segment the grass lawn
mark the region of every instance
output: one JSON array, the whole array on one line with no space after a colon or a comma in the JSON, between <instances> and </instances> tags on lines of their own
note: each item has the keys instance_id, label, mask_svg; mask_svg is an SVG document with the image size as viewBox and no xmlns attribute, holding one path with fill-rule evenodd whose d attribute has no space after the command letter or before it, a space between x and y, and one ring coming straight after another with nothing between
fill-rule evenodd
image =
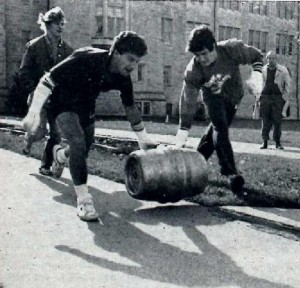
<instances>
[{"instance_id":1,"label":"grass lawn","mask_svg":"<svg viewBox=\"0 0 300 288\"><path fill-rule=\"evenodd\" d=\"M243 154L236 154L236 162L238 167L242 172L246 181L245 190L246 194L239 198L230 191L228 183L226 179L219 175L219 168L215 154L208 162L209 176L209 183L204 192L189 200L199 203L212 206L217 205L240 205L263 206L290 207L300 207L300 169L299 160L287 159L272 156L268 156ZM95 148L90 153L88 161L89 173L119 182L124 183L124 165L127 156L119 148L119 152L113 152L103 149ZM231 139L236 141L255 142L260 143L260 132L258 128L251 128L247 127L242 129L233 125L231 133ZM21 154L23 145L23 136L19 136L4 132L0 132L0 148L7 149ZM149 133L176 134L177 123L170 124L147 122L146 126ZM287 130L283 132L283 145L290 146L299 146L300 132L295 132ZM97 121L97 127L113 129L130 129L126 121ZM34 145L30 156L40 160L43 147L43 143L39 142ZM203 134L205 126L200 124L194 126L190 134L192 137ZM119 147L121 143L113 143L114 147Z\"/></svg>"}]
</instances>

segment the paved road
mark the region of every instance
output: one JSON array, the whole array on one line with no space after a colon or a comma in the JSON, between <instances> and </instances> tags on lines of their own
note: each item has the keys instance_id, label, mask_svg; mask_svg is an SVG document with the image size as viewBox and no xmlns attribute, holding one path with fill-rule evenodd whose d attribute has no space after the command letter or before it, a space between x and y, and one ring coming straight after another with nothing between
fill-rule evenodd
<instances>
[{"instance_id":1,"label":"paved road","mask_svg":"<svg viewBox=\"0 0 300 288\"><path fill-rule=\"evenodd\" d=\"M182 201L172 205L163 205L134 200L128 196L124 186L95 176L89 176L89 183L96 206L101 215L102 223L88 223L80 221L76 215L76 203L68 169L64 171L63 177L59 180L41 176L36 173L39 161L0 149L0 172L1 178L0 211L0 258L0 279L6 288L39 288L44 287L85 288L147 287L151 288L178 287L219 287L262 288L300 287L300 247L296 232L275 230L267 225L258 225L236 219L228 218L214 210Z\"/></svg>"}]
</instances>

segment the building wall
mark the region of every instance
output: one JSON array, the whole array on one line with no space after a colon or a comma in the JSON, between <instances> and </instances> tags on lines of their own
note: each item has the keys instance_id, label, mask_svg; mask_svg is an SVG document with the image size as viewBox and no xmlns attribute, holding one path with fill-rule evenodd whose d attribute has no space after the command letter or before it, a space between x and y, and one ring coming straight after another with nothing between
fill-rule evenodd
<instances>
[{"instance_id":1,"label":"building wall","mask_svg":"<svg viewBox=\"0 0 300 288\"><path fill-rule=\"evenodd\" d=\"M22 56L25 50L25 44L31 39L35 38L43 33L39 28L37 24L38 14L47 10L46 1L42 0L6 0L5 17L6 43L6 56L7 60L6 64L7 70L7 84L10 85L12 78L13 73L18 70L19 66L21 62Z\"/></svg>"},{"instance_id":2,"label":"building wall","mask_svg":"<svg viewBox=\"0 0 300 288\"><path fill-rule=\"evenodd\" d=\"M166 103L172 104L172 114L177 116L184 69L192 55L184 51L189 31L196 25L202 23L208 24L215 33L217 39L221 38L220 26L227 27L240 28L240 38L247 44L249 40L249 30L268 32L266 51L271 50L276 50L276 33L282 33L296 35L299 19L297 23L297 8L294 12L294 20L279 19L276 15L276 1L268 1L269 7L268 16L249 13L250 1L240 1L241 5L239 11L235 11L221 7L230 1L189 1L140 1L118 0L48 0L3 0L0 4L0 56L2 55L0 63L0 87L9 86L13 74L19 66L26 42L42 33L37 26L36 21L39 12L47 9L48 1L50 6L59 6L65 11L67 21L64 38L75 48L84 46L109 47L112 41L112 33L117 34L119 28L133 30L143 35L148 45L149 54L141 60L141 66L142 76L139 80L138 71L134 72L132 76L136 99L140 102L151 102L151 115L156 116L164 116L166 112ZM297 69L297 52L299 46L294 40L293 55L288 56L278 55L278 61L290 69L293 79L292 104L292 118L297 118L297 101L296 97L300 92L296 90L296 80L300 78ZM114 92L101 95L97 103L97 113L101 115L111 114L115 115L124 114L119 96ZM238 112L238 117L251 118L251 109L254 103L254 98L245 91L245 95ZM165 41L162 29L165 19L172 19L172 41ZM113 32L109 16L120 18L122 25L117 29L114 25ZM241 66L242 75L245 80L251 71L251 67ZM165 77L170 74L170 83L163 82ZM215 3L219 4L215 10Z\"/></svg>"},{"instance_id":3,"label":"building wall","mask_svg":"<svg viewBox=\"0 0 300 288\"><path fill-rule=\"evenodd\" d=\"M26 42L31 39L41 34L41 32L36 23L38 13L41 11L45 11L47 7L44 0L1 0L0 3L0 112L5 114L6 104L6 100L8 96L8 89L12 82L12 75L18 70L24 50Z\"/></svg>"},{"instance_id":4,"label":"building wall","mask_svg":"<svg viewBox=\"0 0 300 288\"><path fill-rule=\"evenodd\" d=\"M5 105L3 104L5 103L6 91L7 84L6 79L6 64L7 60L6 55L6 41L5 20L5 1L4 1L0 3L0 110L3 110Z\"/></svg>"}]
</instances>

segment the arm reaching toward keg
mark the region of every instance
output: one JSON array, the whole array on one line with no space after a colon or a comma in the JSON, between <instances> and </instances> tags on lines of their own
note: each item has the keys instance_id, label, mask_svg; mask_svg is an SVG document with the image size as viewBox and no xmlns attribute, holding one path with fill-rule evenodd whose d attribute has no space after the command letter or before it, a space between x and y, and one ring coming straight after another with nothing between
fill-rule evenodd
<instances>
[{"instance_id":1,"label":"arm reaching toward keg","mask_svg":"<svg viewBox=\"0 0 300 288\"><path fill-rule=\"evenodd\" d=\"M185 146L186 141L188 137L189 131L192 125L193 119L193 117L195 113L197 105L196 105L198 94L199 96L199 89L194 86L190 84L185 80L183 84L179 106L179 126L175 139L175 143L174 143L176 148L181 148Z\"/></svg>"},{"instance_id":2,"label":"arm reaching toward keg","mask_svg":"<svg viewBox=\"0 0 300 288\"><path fill-rule=\"evenodd\" d=\"M128 106L124 106L125 108L125 112L127 116L127 118L131 125L132 130L134 131L137 137L138 142L141 150L146 150L150 149L155 148L159 145L158 144L150 138L148 133L147 133L141 118L140 113L138 109L135 104L134 105Z\"/></svg>"}]
</instances>

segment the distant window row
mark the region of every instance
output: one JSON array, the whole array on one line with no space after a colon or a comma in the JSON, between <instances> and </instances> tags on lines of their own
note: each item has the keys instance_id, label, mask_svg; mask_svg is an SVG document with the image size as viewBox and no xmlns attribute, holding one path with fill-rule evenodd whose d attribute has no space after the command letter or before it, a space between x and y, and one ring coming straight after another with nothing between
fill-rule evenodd
<instances>
[{"instance_id":1,"label":"distant window row","mask_svg":"<svg viewBox=\"0 0 300 288\"><path fill-rule=\"evenodd\" d=\"M219 7L225 9L229 9L235 11L240 11L241 9L241 5L243 5L248 2L249 8L249 13L257 14L262 15L268 16L269 14L270 2L272 1L252 1L252 0L245 2L247 1L233 0L234 1L228 0L219 0ZM276 16L280 18L290 20L290 19L294 19L294 13L297 3L297 1L276 1Z\"/></svg>"}]
</instances>

